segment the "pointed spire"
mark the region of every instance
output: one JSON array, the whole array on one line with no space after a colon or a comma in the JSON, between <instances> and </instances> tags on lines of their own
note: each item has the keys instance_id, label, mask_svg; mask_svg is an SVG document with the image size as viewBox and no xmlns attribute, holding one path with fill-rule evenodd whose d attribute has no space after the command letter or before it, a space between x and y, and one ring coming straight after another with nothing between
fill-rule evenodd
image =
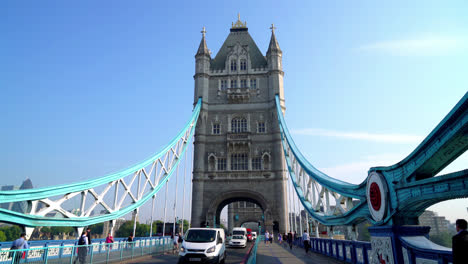
<instances>
[{"instance_id":1,"label":"pointed spire","mask_svg":"<svg viewBox=\"0 0 468 264\"><path fill-rule=\"evenodd\" d=\"M275 27L273 23L272 26L270 28L272 32L271 38L267 53L268 54L274 51L282 53L280 52L282 52L276 39L275 32L276 27Z\"/></svg>"},{"instance_id":2,"label":"pointed spire","mask_svg":"<svg viewBox=\"0 0 468 264\"><path fill-rule=\"evenodd\" d=\"M201 30L202 35L202 39L199 46L198 50L196 54L196 56L201 55L205 55L210 56L210 52L208 48L207 47L206 41L205 37L206 33L205 27L204 26L202 32Z\"/></svg>"}]
</instances>

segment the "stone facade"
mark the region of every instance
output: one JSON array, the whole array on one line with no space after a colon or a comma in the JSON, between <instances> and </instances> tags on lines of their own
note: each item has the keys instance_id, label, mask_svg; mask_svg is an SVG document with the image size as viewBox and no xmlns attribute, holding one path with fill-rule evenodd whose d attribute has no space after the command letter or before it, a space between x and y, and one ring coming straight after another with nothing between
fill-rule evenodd
<instances>
[{"instance_id":1,"label":"stone facade","mask_svg":"<svg viewBox=\"0 0 468 264\"><path fill-rule=\"evenodd\" d=\"M231 233L233 228L242 226L246 227L245 224L248 223L254 223L255 227L250 229L254 231L258 230L258 224L260 221L260 226L263 226L263 211L259 206L253 203L242 201L241 202L237 202L229 204L228 209L228 232Z\"/></svg>"},{"instance_id":2,"label":"stone facade","mask_svg":"<svg viewBox=\"0 0 468 264\"><path fill-rule=\"evenodd\" d=\"M202 107L195 132L194 151L192 213L192 226L219 225L221 209L232 202L243 201L255 203L263 210L264 225L271 230L274 224L280 232L288 231L286 192L287 177L275 104L275 95L279 95L284 112L284 101L282 61L282 53L276 40L273 27L269 48L266 57L262 54L251 37L245 24L239 20L233 25L227 38L215 58L211 58L211 54L207 47L204 29L202 39L196 55L194 103L202 97Z\"/></svg>"}]
</instances>

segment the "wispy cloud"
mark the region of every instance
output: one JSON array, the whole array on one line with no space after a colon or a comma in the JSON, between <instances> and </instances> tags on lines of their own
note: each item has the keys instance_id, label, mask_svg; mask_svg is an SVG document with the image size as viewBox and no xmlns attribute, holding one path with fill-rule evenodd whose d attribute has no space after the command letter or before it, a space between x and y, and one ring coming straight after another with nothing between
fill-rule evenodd
<instances>
[{"instance_id":1,"label":"wispy cloud","mask_svg":"<svg viewBox=\"0 0 468 264\"><path fill-rule=\"evenodd\" d=\"M338 138L371 141L376 142L391 143L418 143L422 141L423 137L417 135L395 134L386 134L363 132L349 132L329 130L324 129L310 128L303 129L297 129L290 131L294 134L298 135L317 136L321 136Z\"/></svg>"},{"instance_id":2,"label":"wispy cloud","mask_svg":"<svg viewBox=\"0 0 468 264\"><path fill-rule=\"evenodd\" d=\"M349 183L358 184L365 180L368 174L368 170L372 167L385 166L389 166L394 164L402 160L405 156L401 153L383 153L377 155L362 157L356 160L341 164L337 164L330 167L325 167L317 168L321 171L334 178L342 180Z\"/></svg>"},{"instance_id":3,"label":"wispy cloud","mask_svg":"<svg viewBox=\"0 0 468 264\"><path fill-rule=\"evenodd\" d=\"M363 45L359 47L360 50L367 51L374 51L390 53L396 55L439 55L467 49L468 47L468 36L461 35L459 36L423 36L414 38L406 39L382 41Z\"/></svg>"}]
</instances>

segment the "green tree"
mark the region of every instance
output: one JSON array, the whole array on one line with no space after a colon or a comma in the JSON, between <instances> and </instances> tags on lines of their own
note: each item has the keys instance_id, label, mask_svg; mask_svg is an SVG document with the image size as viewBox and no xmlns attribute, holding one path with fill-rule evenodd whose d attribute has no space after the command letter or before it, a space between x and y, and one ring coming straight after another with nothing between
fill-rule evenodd
<instances>
[{"instance_id":1,"label":"green tree","mask_svg":"<svg viewBox=\"0 0 468 264\"><path fill-rule=\"evenodd\" d=\"M91 230L91 234L100 237L102 236L104 228L104 223L97 223L99 224L92 225L87 228L90 228ZM107 234L103 234L106 236L107 236Z\"/></svg>"},{"instance_id":2,"label":"green tree","mask_svg":"<svg viewBox=\"0 0 468 264\"><path fill-rule=\"evenodd\" d=\"M430 236L429 239L433 242L440 245L450 248L452 247L452 234L448 232L442 232L438 234Z\"/></svg>"},{"instance_id":3,"label":"green tree","mask_svg":"<svg viewBox=\"0 0 468 264\"><path fill-rule=\"evenodd\" d=\"M139 224L137 221L136 232L136 236L139 237L149 236L149 234L150 226L146 224Z\"/></svg>"},{"instance_id":4,"label":"green tree","mask_svg":"<svg viewBox=\"0 0 468 264\"><path fill-rule=\"evenodd\" d=\"M1 231L5 234L6 238L6 241L11 241L15 240L19 238L22 232L21 228L19 226L15 225L10 225L12 226L5 226L0 228L0 232Z\"/></svg>"},{"instance_id":5,"label":"green tree","mask_svg":"<svg viewBox=\"0 0 468 264\"><path fill-rule=\"evenodd\" d=\"M58 227L51 227L51 234L53 235L57 235L64 234L69 235L74 232L74 229L71 227L62 226Z\"/></svg>"},{"instance_id":6,"label":"green tree","mask_svg":"<svg viewBox=\"0 0 468 264\"><path fill-rule=\"evenodd\" d=\"M185 220L183 220L184 234L189 228L189 224L188 220L183 219Z\"/></svg>"},{"instance_id":7,"label":"green tree","mask_svg":"<svg viewBox=\"0 0 468 264\"><path fill-rule=\"evenodd\" d=\"M46 237L44 238L49 239L51 236L51 228L46 226L47 227L43 227L40 229L41 235L41 237Z\"/></svg>"},{"instance_id":8,"label":"green tree","mask_svg":"<svg viewBox=\"0 0 468 264\"><path fill-rule=\"evenodd\" d=\"M125 221L116 232L116 237L127 237L131 235L133 231L133 221Z\"/></svg>"},{"instance_id":9,"label":"green tree","mask_svg":"<svg viewBox=\"0 0 468 264\"><path fill-rule=\"evenodd\" d=\"M7 238L4 232L2 231L0 231L0 242L7 241Z\"/></svg>"},{"instance_id":10,"label":"green tree","mask_svg":"<svg viewBox=\"0 0 468 264\"><path fill-rule=\"evenodd\" d=\"M358 240L361 241L370 241L370 237L371 237L369 232L368 229L371 225L370 223L365 223L363 228L359 230L358 236L359 236Z\"/></svg>"},{"instance_id":11,"label":"green tree","mask_svg":"<svg viewBox=\"0 0 468 264\"><path fill-rule=\"evenodd\" d=\"M153 221L152 226L153 235L154 234L158 233L157 232L157 227L158 225L162 225L163 223L163 221L159 220L155 220L157 221Z\"/></svg>"}]
</instances>

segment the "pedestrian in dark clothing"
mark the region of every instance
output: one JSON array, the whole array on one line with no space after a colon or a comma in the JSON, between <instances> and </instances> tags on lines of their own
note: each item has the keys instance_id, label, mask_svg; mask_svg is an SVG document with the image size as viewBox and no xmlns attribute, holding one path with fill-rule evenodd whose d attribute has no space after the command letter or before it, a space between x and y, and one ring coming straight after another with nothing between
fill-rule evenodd
<instances>
[{"instance_id":1,"label":"pedestrian in dark clothing","mask_svg":"<svg viewBox=\"0 0 468 264\"><path fill-rule=\"evenodd\" d=\"M288 236L288 243L290 247L291 251L292 250L293 240L293 235L291 231L289 232L287 238Z\"/></svg>"},{"instance_id":2,"label":"pedestrian in dark clothing","mask_svg":"<svg viewBox=\"0 0 468 264\"><path fill-rule=\"evenodd\" d=\"M463 264L467 263L468 259L468 240L467 221L463 219L457 219L456 222L456 229L458 233L454 236L452 237L453 259L453 264Z\"/></svg>"},{"instance_id":3,"label":"pedestrian in dark clothing","mask_svg":"<svg viewBox=\"0 0 468 264\"><path fill-rule=\"evenodd\" d=\"M26 240L26 235L25 233L21 233L20 238L14 240L10 249L11 250L29 249L29 246ZM12 251L10 254L12 258L14 256L13 262L11 263L19 263L21 259L21 258L25 252L26 251L16 251L13 253Z\"/></svg>"},{"instance_id":4,"label":"pedestrian in dark clothing","mask_svg":"<svg viewBox=\"0 0 468 264\"><path fill-rule=\"evenodd\" d=\"M86 234L88 241L88 245L91 245L92 244L91 239L91 229L89 228L87 228L87 236Z\"/></svg>"},{"instance_id":5,"label":"pedestrian in dark clothing","mask_svg":"<svg viewBox=\"0 0 468 264\"><path fill-rule=\"evenodd\" d=\"M73 263L76 264L76 263L78 260L80 264L85 264L88 252L88 243L87 232L84 231L78 241L77 254L78 255L76 259L75 259Z\"/></svg>"}]
</instances>

